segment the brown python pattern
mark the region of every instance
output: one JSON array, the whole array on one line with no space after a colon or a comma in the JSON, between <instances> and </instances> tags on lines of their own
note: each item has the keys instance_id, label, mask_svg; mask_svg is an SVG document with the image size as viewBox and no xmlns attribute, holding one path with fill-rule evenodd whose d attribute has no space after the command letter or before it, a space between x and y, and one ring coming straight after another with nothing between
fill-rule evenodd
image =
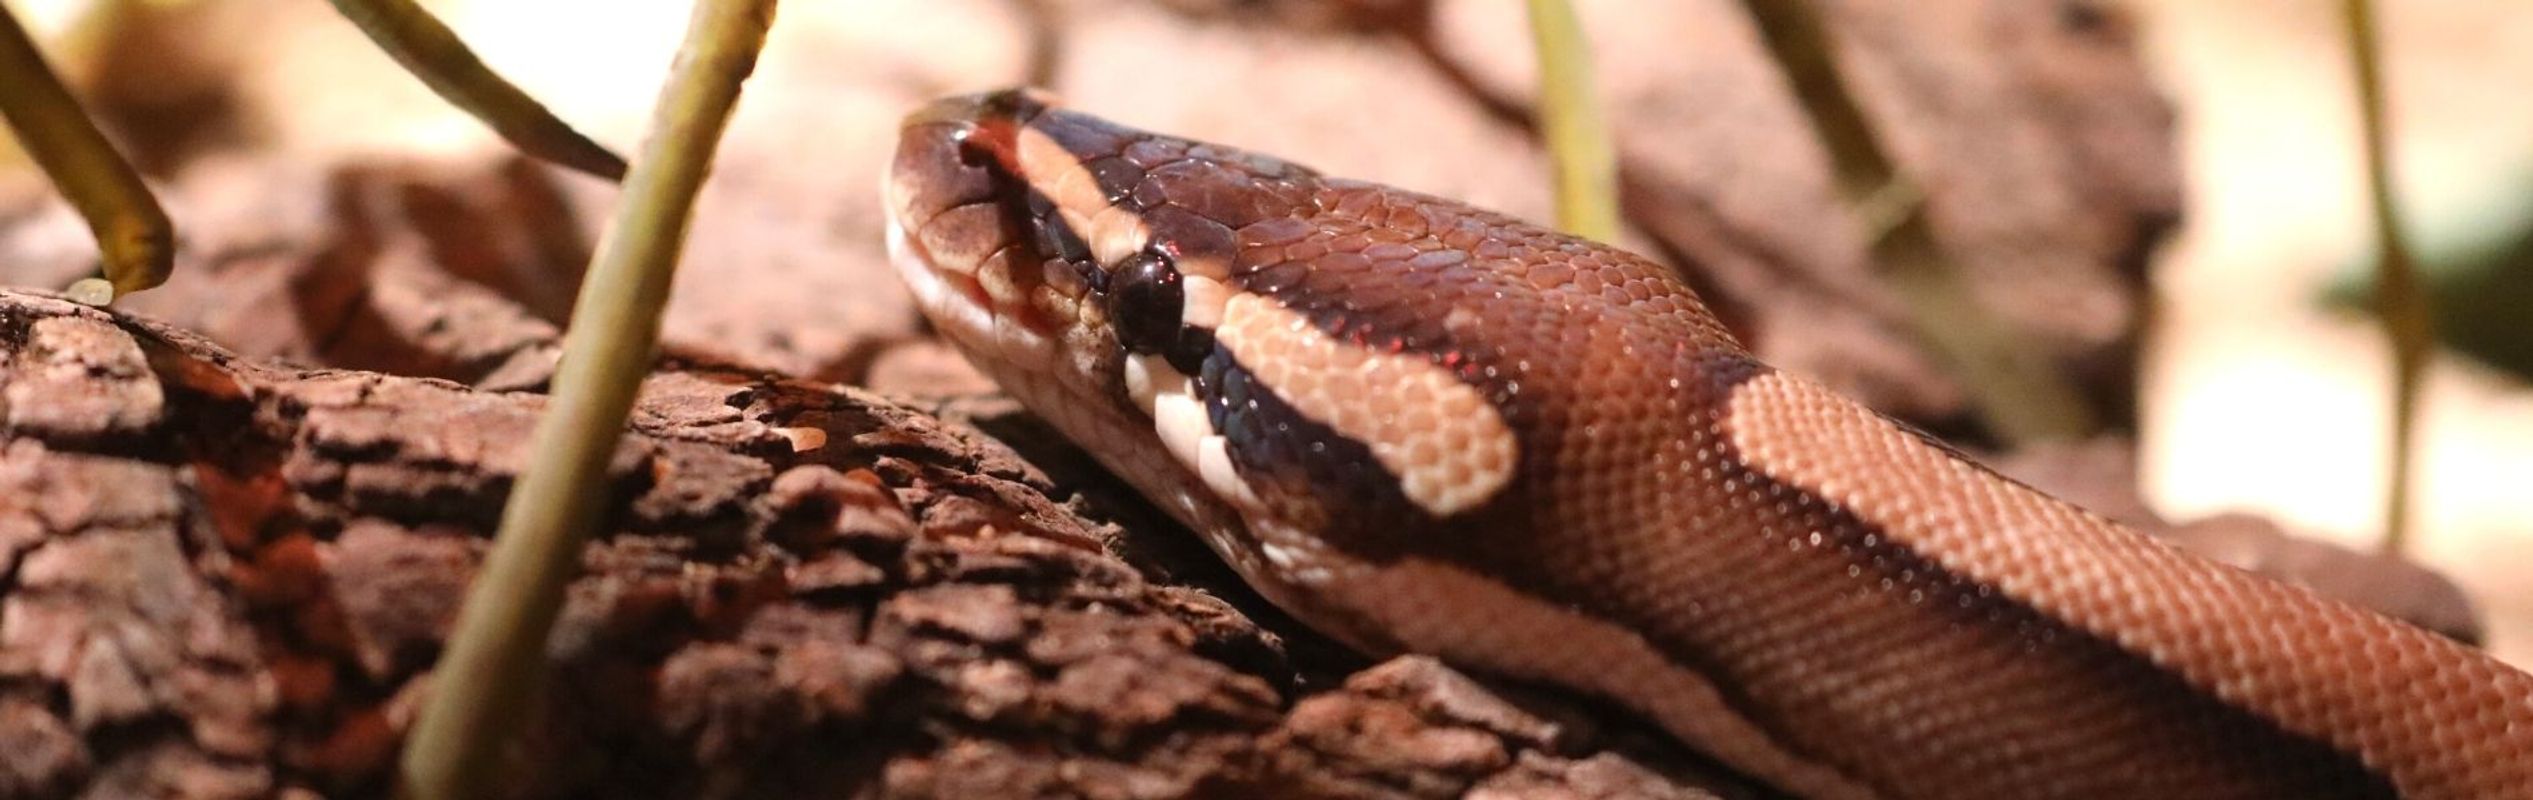
<instances>
[{"instance_id":1,"label":"brown python pattern","mask_svg":"<svg viewBox=\"0 0 2533 800\"><path fill-rule=\"evenodd\" d=\"M1636 256L1439 198L1317 174L1267 157L1118 127L1021 92L953 99L909 117L888 187L901 266L939 328L1007 388L1205 537L1266 595L1308 623L1370 651L1427 651L1471 668L1607 696L1660 723L1687 743L1791 792L1820 797L2533 797L2533 678L2432 634L2192 557L1995 475L1845 399L1752 360L1668 269Z\"/></svg>"}]
</instances>

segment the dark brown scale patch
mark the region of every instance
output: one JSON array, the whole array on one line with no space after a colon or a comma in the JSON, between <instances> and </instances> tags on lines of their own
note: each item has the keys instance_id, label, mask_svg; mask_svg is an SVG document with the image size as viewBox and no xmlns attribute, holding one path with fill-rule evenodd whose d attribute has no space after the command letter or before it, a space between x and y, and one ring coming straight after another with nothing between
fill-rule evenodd
<instances>
[{"instance_id":1,"label":"dark brown scale patch","mask_svg":"<svg viewBox=\"0 0 2533 800\"><path fill-rule=\"evenodd\" d=\"M1121 155L1131 142L1148 137L1145 133L1097 118L1060 109L1049 109L1023 118L1027 127L1045 134L1078 160L1088 164L1104 156Z\"/></svg>"},{"instance_id":2,"label":"dark brown scale patch","mask_svg":"<svg viewBox=\"0 0 2533 800\"><path fill-rule=\"evenodd\" d=\"M1991 791L2063 781L2070 796L2179 797L2395 797L2389 780L2327 746L2217 700L2113 643L2056 622L1984 583L1945 570L1885 530L1805 492L1743 467L1739 454L1717 438L1711 459L1720 477L1697 493L1729 510L1709 529L1686 534L1756 542L1756 551L1784 551L1769 569L1786 581L1812 581L1811 608L1770 610L1781 622L1723 638L1681 620L1678 604L1608 604L1600 612L1649 633L1674 656L1733 676L1736 706L1780 738L1826 754L1853 740L1905 742L1905 752L1831 755L1850 774L1872 775L1884 785L1911 785L1940 769L1962 771L1961 796L1978 795L1979 778L2014 775ZM2066 744L2056 752L2090 754L2072 762L2012 753L2017 743L2050 739ZM1756 371L1697 369L1725 391ZM1812 659L1815 671L1784 671L1783 659ZM1568 586L1581 596L1608 596L1611 587ZM1639 576L1640 585L1664 585L1661 576ZM2035 730L2018 736L2010 725L2027 722ZM1824 601L1817 586L1841 587ZM1757 600L1772 605L1804 596Z\"/></svg>"},{"instance_id":3,"label":"dark brown scale patch","mask_svg":"<svg viewBox=\"0 0 2533 800\"><path fill-rule=\"evenodd\" d=\"M1541 598L1640 631L1678 663L1715 679L1735 708L1787 746L1904 797L2390 797L2388 780L2324 745L2213 699L2112 643L2064 626L1982 583L1943 570L1882 529L1745 466L1719 430L1733 388L1768 369L1748 357L1664 267L1445 201L1374 187L1326 187L1305 232L1278 221L1246 229L1235 278L1243 289L1274 297L1332 337L1424 354L1486 392L1522 439L1522 467L1508 492L1474 513L1413 530L1346 526L1347 518L1383 519L1387 505L1327 505L1337 490L1312 488L1330 545L1377 564L1408 555L1454 562ZM1244 469L1277 470L1279 485L1315 486L1343 466L1273 465L1300 455L1265 444L1241 461ZM1369 230L1412 212L1425 235L1387 243ZM1253 441L1272 440L1239 414L1218 414L1217 425ZM1271 393L1248 390L1262 402L1254 419L1276 419ZM1481 324L1444 325L1453 309Z\"/></svg>"},{"instance_id":4,"label":"dark brown scale patch","mask_svg":"<svg viewBox=\"0 0 2533 800\"><path fill-rule=\"evenodd\" d=\"M1767 369L1734 350L1692 351L1672 368L1638 363L1640 370L1682 379L1665 404L1631 392L1594 396L1534 390L1524 396L1542 406L1525 439L1527 463L1603 469L1600 475L1526 479L1498 513L1413 537L1367 541L1358 551L1368 558L1395 557L1398 544L1502 578L1542 599L1641 631L1677 664L1715 678L1730 704L1781 743L1905 797L2393 797L2388 779L2325 745L2216 700L2106 640L2068 628L1978 581L1946 571L1882 529L1748 467L1715 430L1728 393ZM1533 361L1532 383L1590 368ZM1675 460L1638 449L1647 445L1684 454ZM1688 413L1665 418L1659 408L1674 404Z\"/></svg>"},{"instance_id":5,"label":"dark brown scale patch","mask_svg":"<svg viewBox=\"0 0 2533 800\"><path fill-rule=\"evenodd\" d=\"M1137 166L1146 169L1184 158L1187 150L1187 143L1183 140L1160 137L1146 137L1137 140L1128 145L1122 154L1125 159Z\"/></svg>"},{"instance_id":6,"label":"dark brown scale patch","mask_svg":"<svg viewBox=\"0 0 2533 800\"><path fill-rule=\"evenodd\" d=\"M1278 297L1301 286L1310 273L1309 265L1299 262L1285 262L1247 274L1243 282L1244 287L1250 290Z\"/></svg>"},{"instance_id":7,"label":"dark brown scale patch","mask_svg":"<svg viewBox=\"0 0 2533 800\"><path fill-rule=\"evenodd\" d=\"M1088 266L1093 258L1089 247L1053 207L1052 201L1036 191L1028 191L1023 199L1021 216L1032 233L1032 246L1038 256Z\"/></svg>"},{"instance_id":8,"label":"dark brown scale patch","mask_svg":"<svg viewBox=\"0 0 2533 800\"><path fill-rule=\"evenodd\" d=\"M1237 239L1230 228L1212 220L1175 207L1163 206L1144 212L1142 219L1156 246L1180 257L1203 257L1230 252Z\"/></svg>"},{"instance_id":9,"label":"dark brown scale patch","mask_svg":"<svg viewBox=\"0 0 2533 800\"><path fill-rule=\"evenodd\" d=\"M1120 157L1109 156L1092 159L1085 162L1085 166L1096 182L1104 198L1111 204L1119 204L1127 200L1144 178L1144 170Z\"/></svg>"},{"instance_id":10,"label":"dark brown scale patch","mask_svg":"<svg viewBox=\"0 0 2533 800\"><path fill-rule=\"evenodd\" d=\"M1286 261L1250 269L1234 276L1241 289L1273 297L1333 338L1377 351L1425 354L1437 364L1458 371L1482 389L1488 388L1480 372L1470 371L1483 360L1455 344L1443 316L1431 310L1450 307L1447 298L1466 295L1471 287L1447 265L1436 268L1421 267L1415 262L1422 252L1404 245L1383 245L1378 257L1361 252L1332 252L1307 262Z\"/></svg>"}]
</instances>

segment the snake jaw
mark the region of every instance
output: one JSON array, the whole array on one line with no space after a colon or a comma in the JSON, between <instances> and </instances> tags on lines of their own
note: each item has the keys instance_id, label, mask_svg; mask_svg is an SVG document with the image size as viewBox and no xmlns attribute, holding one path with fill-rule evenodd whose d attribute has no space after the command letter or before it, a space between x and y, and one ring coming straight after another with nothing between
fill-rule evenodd
<instances>
[{"instance_id":1,"label":"snake jaw","mask_svg":"<svg viewBox=\"0 0 2533 800\"><path fill-rule=\"evenodd\" d=\"M893 214L886 222L885 239L889 260L916 301L918 308L943 334L963 343L980 342L989 336L994 327L993 316L985 304L981 291L972 292L953 286L917 243L910 238L901 222Z\"/></svg>"}]
</instances>

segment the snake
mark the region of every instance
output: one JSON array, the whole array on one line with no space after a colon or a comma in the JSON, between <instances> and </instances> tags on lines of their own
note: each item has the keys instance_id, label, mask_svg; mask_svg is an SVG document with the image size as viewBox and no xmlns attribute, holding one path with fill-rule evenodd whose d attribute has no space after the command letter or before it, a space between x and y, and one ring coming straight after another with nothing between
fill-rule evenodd
<instances>
[{"instance_id":1,"label":"snake","mask_svg":"<svg viewBox=\"0 0 2533 800\"><path fill-rule=\"evenodd\" d=\"M1261 595L1306 626L1370 655L1420 653L1485 676L1600 698L1775 791L1815 798L2533 798L2533 677L2451 639L2188 553L1995 473L1942 442L1751 355L1666 264L1453 200L1336 176L1253 151L1138 130L1068 108L1043 90L1014 89L940 99L904 117L882 185L891 259L934 330L1019 402L1201 538Z\"/></svg>"}]
</instances>

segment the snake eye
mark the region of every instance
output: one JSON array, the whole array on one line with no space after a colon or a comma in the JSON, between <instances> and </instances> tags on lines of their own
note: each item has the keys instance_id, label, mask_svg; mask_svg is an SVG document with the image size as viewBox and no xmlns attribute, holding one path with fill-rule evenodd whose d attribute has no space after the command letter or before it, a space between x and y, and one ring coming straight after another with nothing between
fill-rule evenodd
<instances>
[{"instance_id":1,"label":"snake eye","mask_svg":"<svg viewBox=\"0 0 2533 800\"><path fill-rule=\"evenodd\" d=\"M1108 281L1109 318L1121 345L1133 353L1159 353L1172 349L1179 343L1184 295L1181 277L1167 256L1146 250L1134 256L1111 272Z\"/></svg>"}]
</instances>

